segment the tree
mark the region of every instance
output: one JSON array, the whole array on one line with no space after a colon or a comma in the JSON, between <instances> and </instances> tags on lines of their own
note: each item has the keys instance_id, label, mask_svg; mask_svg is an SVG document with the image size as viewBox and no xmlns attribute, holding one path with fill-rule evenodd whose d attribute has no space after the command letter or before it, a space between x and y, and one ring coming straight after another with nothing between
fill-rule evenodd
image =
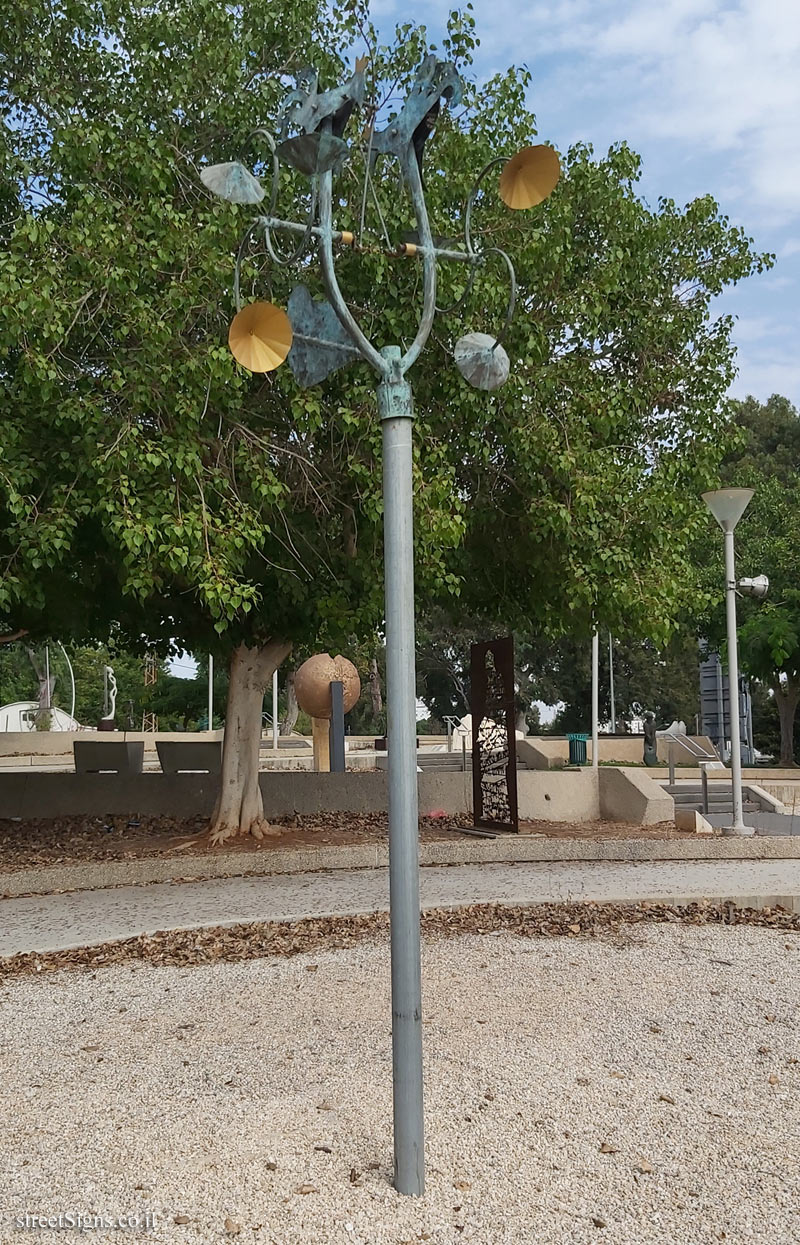
<instances>
[{"instance_id":1,"label":"tree","mask_svg":"<svg viewBox=\"0 0 800 1245\"><path fill-rule=\"evenodd\" d=\"M690 733L694 728L694 719L699 707L699 679L697 638L689 629L682 627L676 630L665 645L624 635L613 639L615 710L618 729L626 729L631 720L651 710L660 729L677 720L685 722ZM553 687L550 696L564 703L552 726L560 732L587 730L591 721L591 654L589 645L576 646L572 641L563 641L555 647L557 656L551 665ZM606 635L600 645L599 706L601 720L609 722L611 710L609 665Z\"/></svg>"},{"instance_id":2,"label":"tree","mask_svg":"<svg viewBox=\"0 0 800 1245\"><path fill-rule=\"evenodd\" d=\"M258 0L242 9L193 0L168 8L131 0L76 0L64 10L36 0L0 31L2 132L0 296L0 544L2 629L100 639L116 621L132 651L180 645L231 659L220 801L212 820L212 840L262 828L257 748L264 688L294 646L342 647L374 638L382 624L380 446L371 374L361 365L334 374L318 390L300 391L286 368L265 379L244 375L226 350L232 260L249 213L209 199L197 178L202 163L229 159L258 125L273 128L286 76L312 61L327 84L344 78L354 41L372 53L366 114L386 116L385 87L402 94L428 46L425 28L403 24L391 46L381 46L360 2L341 10L302 0L288 8ZM621 144L600 160L584 145L567 152L561 188L533 215L511 217L492 194L478 196L474 227L518 259L520 309L505 342L516 364L511 382L493 397L468 389L452 367L452 347L480 306L487 329L502 323L509 291L502 261L489 254L467 313L442 321L415 376L417 584L420 597L508 622L579 631L596 622L667 631L682 592L681 538L698 519L684 499L714 473L726 424L719 402L734 368L729 319L709 314L714 294L769 262L704 198L681 211L667 199L651 210L636 195L639 159ZM428 200L437 233L458 237L473 175L493 156L533 141L536 121L523 102L530 75L513 68L467 90L459 113L443 112L425 155ZM368 224L380 245L341 256L342 282L363 322L379 342L404 340L420 270L387 254L371 200ZM338 214L350 225L360 220L367 140L353 124L354 155L337 182ZM397 239L410 221L392 162L380 160L373 179L387 233ZM285 304L295 276L246 252L242 288ZM440 52L468 70L475 25L469 13L451 15ZM442 275L442 302L463 292L462 264ZM289 174L286 200L304 202L308 186ZM315 266L302 271L313 295L322 292Z\"/></svg>"},{"instance_id":3,"label":"tree","mask_svg":"<svg viewBox=\"0 0 800 1245\"><path fill-rule=\"evenodd\" d=\"M683 626L663 645L625 635L614 640L615 707L619 724L652 708L660 724L680 719L692 724L697 709L699 685L697 639ZM544 635L515 634L515 679L518 709L532 729L539 725L537 701L562 705L552 727L559 732L585 730L591 719L591 644L566 634L551 640ZM418 656L418 694L437 720L450 713L460 716L470 710L469 644L493 634L487 620L462 620L461 628L453 628L442 613L426 616ZM607 644L600 647L600 719L610 719L610 687Z\"/></svg>"},{"instance_id":4,"label":"tree","mask_svg":"<svg viewBox=\"0 0 800 1245\"><path fill-rule=\"evenodd\" d=\"M751 397L732 406L738 437L721 467L722 484L755 489L753 498L736 530L737 575L767 574L771 583L766 602L743 600L738 604L740 657L743 670L770 689L780 722L780 763L785 766L794 765L795 748L794 739L796 711L800 700L800 571L800 415L788 400L775 394L763 405ZM705 547L696 554L704 584L717 605L708 617L707 634L724 650L725 621L720 581L722 554L715 524L713 538L706 532Z\"/></svg>"}]
</instances>

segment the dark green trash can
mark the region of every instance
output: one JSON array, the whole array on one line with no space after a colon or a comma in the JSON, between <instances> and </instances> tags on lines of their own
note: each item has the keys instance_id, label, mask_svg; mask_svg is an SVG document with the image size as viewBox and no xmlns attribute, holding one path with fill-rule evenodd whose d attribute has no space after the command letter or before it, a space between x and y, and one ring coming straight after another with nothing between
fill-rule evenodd
<instances>
[{"instance_id":1,"label":"dark green trash can","mask_svg":"<svg viewBox=\"0 0 800 1245\"><path fill-rule=\"evenodd\" d=\"M587 762L587 749L586 744L589 737L587 734L579 733L568 734L567 738L569 746L569 763L572 765L585 765Z\"/></svg>"}]
</instances>

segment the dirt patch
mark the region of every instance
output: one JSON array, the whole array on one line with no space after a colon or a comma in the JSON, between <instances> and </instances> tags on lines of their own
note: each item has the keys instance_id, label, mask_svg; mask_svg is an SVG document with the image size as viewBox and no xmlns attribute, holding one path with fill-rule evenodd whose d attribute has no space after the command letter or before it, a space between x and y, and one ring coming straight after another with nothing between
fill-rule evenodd
<instances>
[{"instance_id":1,"label":"dirt patch","mask_svg":"<svg viewBox=\"0 0 800 1245\"><path fill-rule=\"evenodd\" d=\"M201 837L207 827L207 818L134 817L122 816L95 817L75 816L36 820L0 819L0 872L14 872L33 867L90 860L107 861L204 854L211 850ZM282 817L271 820L280 833L261 840L246 836L227 841L223 850L254 855L297 847L388 842L387 813L358 814L334 810L311 815ZM665 822L643 827L635 824L598 820L579 823L532 821L520 823L520 835L585 840L622 839L678 839L695 837L689 832L677 831L673 823ZM420 817L420 841L427 842L469 838L463 831L475 825L470 815L450 815L440 818Z\"/></svg>"},{"instance_id":2,"label":"dirt patch","mask_svg":"<svg viewBox=\"0 0 800 1245\"><path fill-rule=\"evenodd\" d=\"M88 860L95 861L127 860L172 856L183 857L209 852L209 845L199 838L207 828L208 818L180 819L164 817L131 818L126 816L76 817L21 821L0 819L0 872L14 872L31 867ZM388 841L388 826L386 813L358 814L346 812L323 812L312 815L275 818L271 822L281 832L261 840L246 836L225 842L224 850L250 854L269 853L277 849L309 846L378 843ZM465 837L460 830L473 824L469 815L441 818L420 818L420 838L422 842Z\"/></svg>"},{"instance_id":3,"label":"dirt patch","mask_svg":"<svg viewBox=\"0 0 800 1245\"><path fill-rule=\"evenodd\" d=\"M575 823L540 821L533 820L520 823L520 833L527 835L543 835L554 838L591 840L616 839L642 839L646 840L683 839L693 839L697 837L694 832L677 830L673 821L667 821L644 826L638 824L598 820Z\"/></svg>"}]
</instances>

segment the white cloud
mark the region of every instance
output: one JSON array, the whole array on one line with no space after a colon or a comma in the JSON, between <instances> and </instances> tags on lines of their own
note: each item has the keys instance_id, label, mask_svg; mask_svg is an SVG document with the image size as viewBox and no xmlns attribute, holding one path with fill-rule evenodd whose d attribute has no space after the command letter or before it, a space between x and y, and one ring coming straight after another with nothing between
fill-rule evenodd
<instances>
[{"instance_id":1,"label":"white cloud","mask_svg":"<svg viewBox=\"0 0 800 1245\"><path fill-rule=\"evenodd\" d=\"M737 321L733 335L737 344L756 342L774 338L780 327L773 318L766 316L743 316Z\"/></svg>"},{"instance_id":2,"label":"white cloud","mask_svg":"<svg viewBox=\"0 0 800 1245\"><path fill-rule=\"evenodd\" d=\"M800 337L800 314L794 294L799 272L791 259L800 249L800 0L527 0L473 0L480 44L474 69L481 79L512 64L527 64L534 75L530 98L542 135L562 148L578 140L592 141L601 152L610 143L624 138L644 155L643 193L652 199L663 193L683 202L697 194L712 193L731 217L755 235L757 248L779 253L778 273L745 282L715 307L717 314L727 308L741 316L733 335L741 350L735 393L754 392L760 399L781 391L796 402L800 396L800 363L795 344ZM394 16L407 15L425 24L436 43L453 1L379 0L385 33Z\"/></svg>"},{"instance_id":3,"label":"white cloud","mask_svg":"<svg viewBox=\"0 0 800 1245\"><path fill-rule=\"evenodd\" d=\"M768 353L750 355L741 351L738 357L739 373L730 390L731 395L741 399L751 394L764 401L774 393L784 395L797 404L800 391L800 362L795 362L791 356L772 352Z\"/></svg>"},{"instance_id":4,"label":"white cloud","mask_svg":"<svg viewBox=\"0 0 800 1245\"><path fill-rule=\"evenodd\" d=\"M781 214L795 215L800 209L800 5L797 0L670 0L655 5L652 0L573 0L567 3L539 3L521 10L517 0L478 0L475 7L483 53L498 63L528 61L536 77L540 65L558 84L559 105L574 112L578 101L586 118L599 110L618 124L618 138L667 140L684 145L688 153L726 153L731 157L730 180L732 194ZM555 71L548 62L554 53L562 53L562 63ZM540 99L534 85L534 105Z\"/></svg>"}]
</instances>

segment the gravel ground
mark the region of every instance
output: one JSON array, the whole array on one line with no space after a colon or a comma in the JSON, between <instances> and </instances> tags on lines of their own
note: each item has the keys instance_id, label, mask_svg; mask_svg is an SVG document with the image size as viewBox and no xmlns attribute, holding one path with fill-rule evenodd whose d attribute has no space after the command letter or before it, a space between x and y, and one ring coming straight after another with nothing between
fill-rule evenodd
<instances>
[{"instance_id":1,"label":"gravel ground","mask_svg":"<svg viewBox=\"0 0 800 1245\"><path fill-rule=\"evenodd\" d=\"M428 1188L422 1201L400 1198L391 1187L391 1086L387 941L381 935L345 949L319 949L295 956L188 967L128 963L8 979L2 989L0 1164L5 1183L0 1234L3 1243L25 1239L10 1223L20 1213L153 1211L159 1225L145 1239L199 1245L217 1241L307 1243L474 1242L531 1245L589 1242L672 1245L727 1241L783 1245L800 1239L797 1187L800 1146L800 1044L795 1029L800 981L800 935L770 928L635 924L596 937L526 938L507 933L426 939L424 951ZM127 1233L36 1232L41 1242L131 1239Z\"/></svg>"}]
</instances>

